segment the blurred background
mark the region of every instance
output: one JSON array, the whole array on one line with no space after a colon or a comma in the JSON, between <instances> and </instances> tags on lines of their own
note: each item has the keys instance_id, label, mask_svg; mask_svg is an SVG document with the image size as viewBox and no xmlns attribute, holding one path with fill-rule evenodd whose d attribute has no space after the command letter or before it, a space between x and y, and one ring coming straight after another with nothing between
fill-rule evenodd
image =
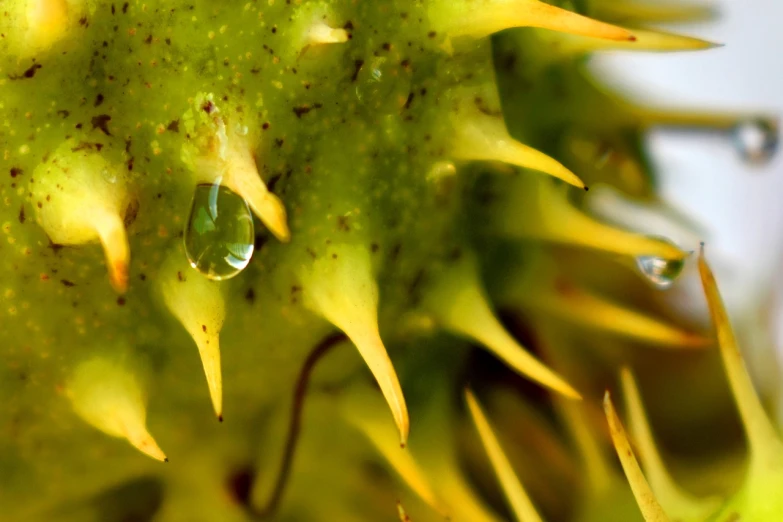
<instances>
[{"instance_id":1,"label":"blurred background","mask_svg":"<svg viewBox=\"0 0 783 522\"><path fill-rule=\"evenodd\" d=\"M705 242L756 382L781 421L783 417L783 391L778 383L783 361L783 261L783 159L780 154L770 154L766 160L750 161L743 155L743 145L759 146L766 138L751 118L739 134L657 130L648 139L665 199L684 216L700 224L703 230L675 224L684 222L638 212L638 228L650 233L660 231L687 249L697 248L699 238ZM590 64L634 99L658 106L778 116L783 113L783 31L779 28L783 15L783 0L699 0L714 7L719 15L706 22L661 27L726 45L704 52L669 54L646 54L626 53L604 54ZM705 310L694 262L693 258L670 295L682 313L703 317Z\"/></svg>"}]
</instances>

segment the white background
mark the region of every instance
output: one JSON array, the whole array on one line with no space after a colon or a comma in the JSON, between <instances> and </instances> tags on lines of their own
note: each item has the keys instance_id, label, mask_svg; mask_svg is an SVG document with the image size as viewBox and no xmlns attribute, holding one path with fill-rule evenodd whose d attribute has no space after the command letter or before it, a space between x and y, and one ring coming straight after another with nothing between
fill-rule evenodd
<instances>
[{"instance_id":1,"label":"white background","mask_svg":"<svg viewBox=\"0 0 783 522\"><path fill-rule=\"evenodd\" d=\"M783 333L783 156L779 153L769 164L759 167L745 164L730 141L720 135L671 133L661 131L651 134L649 141L665 197L674 205L707 226L709 259L713 260L722 291L734 318L745 331L746 351L752 360L756 377L768 393L780 393L770 384L778 380L767 364L777 349L777 361L783 361L783 334L768 340L772 345L765 342L762 324L752 324L748 318L762 318L765 311L772 310L779 333ZM647 54L617 53L603 56L593 62L594 68L610 76L614 84L640 100L667 106L768 112L775 116L783 113L783 0L719 0L709 3L719 10L717 19L696 24L669 26L673 30L725 44L722 48L701 52L669 54ZM692 289L692 281L687 277L680 286ZM697 296L692 306L699 306ZM649 2L672 0L643 0Z\"/></svg>"}]
</instances>

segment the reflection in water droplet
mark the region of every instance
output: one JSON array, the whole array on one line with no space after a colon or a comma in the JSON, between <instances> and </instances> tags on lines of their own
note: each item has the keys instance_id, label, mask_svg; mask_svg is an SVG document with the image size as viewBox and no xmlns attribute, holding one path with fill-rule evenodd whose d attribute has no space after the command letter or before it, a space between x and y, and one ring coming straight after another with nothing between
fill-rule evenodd
<instances>
[{"instance_id":1,"label":"reflection in water droplet","mask_svg":"<svg viewBox=\"0 0 783 522\"><path fill-rule=\"evenodd\" d=\"M657 289L662 290L666 290L672 287L684 269L685 263L685 259L677 260L667 259L655 256L639 256L636 260L637 267L643 276ZM662 240L671 243L670 241L664 239Z\"/></svg>"},{"instance_id":2,"label":"reflection in water droplet","mask_svg":"<svg viewBox=\"0 0 783 522\"><path fill-rule=\"evenodd\" d=\"M739 122L732 130L732 135L734 142L736 148L742 157L744 161L753 164L764 164L771 160L777 151L779 143L779 134L777 125L768 120L760 119L753 119Z\"/></svg>"},{"instance_id":3,"label":"reflection in water droplet","mask_svg":"<svg viewBox=\"0 0 783 522\"><path fill-rule=\"evenodd\" d=\"M219 180L213 184L200 184L196 188L184 240L186 253L191 266L209 278L215 280L227 279L239 274L248 264L254 252L254 226L252 214L246 201L226 187L221 186Z\"/></svg>"},{"instance_id":4,"label":"reflection in water droplet","mask_svg":"<svg viewBox=\"0 0 783 522\"><path fill-rule=\"evenodd\" d=\"M359 103L365 107L384 114L397 113L407 104L413 103L414 97L410 91L411 75L410 68L403 65L399 61L380 56L365 62L356 62L357 68L355 80L355 93Z\"/></svg>"}]
</instances>

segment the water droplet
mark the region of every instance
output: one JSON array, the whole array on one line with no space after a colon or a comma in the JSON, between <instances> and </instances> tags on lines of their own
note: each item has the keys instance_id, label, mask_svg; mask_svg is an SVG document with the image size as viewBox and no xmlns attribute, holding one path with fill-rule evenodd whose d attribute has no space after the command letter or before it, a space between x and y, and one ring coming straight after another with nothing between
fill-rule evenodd
<instances>
[{"instance_id":1,"label":"water droplet","mask_svg":"<svg viewBox=\"0 0 783 522\"><path fill-rule=\"evenodd\" d=\"M415 97L410 92L411 76L410 68L394 60L381 56L364 63L356 63L359 68L356 74L356 84L355 91L358 101L365 107L381 113L398 113L406 104L413 103Z\"/></svg>"},{"instance_id":2,"label":"water droplet","mask_svg":"<svg viewBox=\"0 0 783 522\"><path fill-rule=\"evenodd\" d=\"M643 256L637 257L636 261L637 267L643 276L657 289L662 290L666 290L672 287L684 269L685 263L685 259L675 260L667 259L656 256ZM670 243L669 240L663 240Z\"/></svg>"},{"instance_id":3,"label":"water droplet","mask_svg":"<svg viewBox=\"0 0 783 522\"><path fill-rule=\"evenodd\" d=\"M779 132L776 124L770 120L760 119L752 119L740 122L732 129L732 135L735 146L743 160L751 164L762 165L770 161L776 153L779 145Z\"/></svg>"},{"instance_id":4,"label":"water droplet","mask_svg":"<svg viewBox=\"0 0 783 522\"><path fill-rule=\"evenodd\" d=\"M254 252L254 226L252 214L246 201L226 187L220 185L220 179L213 184L201 184L196 187L185 237L185 249L191 266L209 278L215 280L223 280L238 275L248 264Z\"/></svg>"}]
</instances>

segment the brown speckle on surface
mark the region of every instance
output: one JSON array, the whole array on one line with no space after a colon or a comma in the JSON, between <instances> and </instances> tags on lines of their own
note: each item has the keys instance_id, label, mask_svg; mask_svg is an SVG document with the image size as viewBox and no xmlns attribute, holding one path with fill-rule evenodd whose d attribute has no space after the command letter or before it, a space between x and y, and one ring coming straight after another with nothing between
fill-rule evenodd
<instances>
[{"instance_id":1,"label":"brown speckle on surface","mask_svg":"<svg viewBox=\"0 0 783 522\"><path fill-rule=\"evenodd\" d=\"M255 291L251 288L249 288L246 292L244 297L249 303L253 303L255 300Z\"/></svg>"},{"instance_id":2,"label":"brown speckle on surface","mask_svg":"<svg viewBox=\"0 0 783 522\"><path fill-rule=\"evenodd\" d=\"M112 117L106 114L102 114L91 118L92 129L94 130L98 129L106 135L111 136L108 126L109 121L111 121Z\"/></svg>"},{"instance_id":3,"label":"brown speckle on surface","mask_svg":"<svg viewBox=\"0 0 783 522\"><path fill-rule=\"evenodd\" d=\"M42 64L34 63L20 75L9 75L10 80L18 80L29 79L33 78L38 70L42 68Z\"/></svg>"}]
</instances>

